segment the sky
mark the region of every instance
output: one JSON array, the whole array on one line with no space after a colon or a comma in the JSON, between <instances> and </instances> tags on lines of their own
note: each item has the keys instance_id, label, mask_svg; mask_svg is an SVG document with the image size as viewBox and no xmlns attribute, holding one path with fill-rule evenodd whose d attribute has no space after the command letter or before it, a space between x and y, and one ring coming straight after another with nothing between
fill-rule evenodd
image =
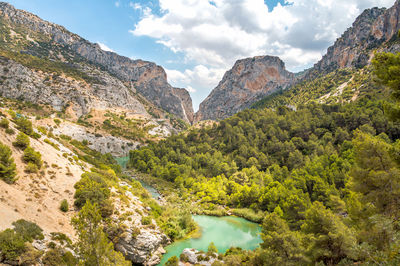
<instances>
[{"instance_id":1,"label":"sky","mask_svg":"<svg viewBox=\"0 0 400 266\"><path fill-rule=\"evenodd\" d=\"M147 0L8 0L16 7L33 13L44 19L58 24L92 42L99 44L102 49L112 51L131 58L152 61L163 67L166 71L169 83L176 87L186 88L191 94L195 110L222 78L225 72L231 68L236 60L259 55L271 55L278 56L285 62L287 69L293 72L301 71L315 64L340 35L353 23L355 19L364 9L374 7L391 7L396 0Z\"/></svg>"}]
</instances>

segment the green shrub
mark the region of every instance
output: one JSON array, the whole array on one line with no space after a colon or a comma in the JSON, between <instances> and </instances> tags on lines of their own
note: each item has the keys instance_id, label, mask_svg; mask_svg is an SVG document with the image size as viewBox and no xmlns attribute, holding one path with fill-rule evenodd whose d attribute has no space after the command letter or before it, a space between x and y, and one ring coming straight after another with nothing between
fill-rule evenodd
<instances>
[{"instance_id":1,"label":"green shrub","mask_svg":"<svg viewBox=\"0 0 400 266\"><path fill-rule=\"evenodd\" d=\"M111 199L107 199L99 203L100 205L100 212L102 217L104 218L108 217L112 215L114 210L114 206Z\"/></svg>"},{"instance_id":2,"label":"green shrub","mask_svg":"<svg viewBox=\"0 0 400 266\"><path fill-rule=\"evenodd\" d=\"M40 258L43 253L42 251L38 250L32 246L33 245L29 243L25 243L25 248L24 252L20 255L18 259L19 265L38 265L39 261Z\"/></svg>"},{"instance_id":3,"label":"green shrub","mask_svg":"<svg viewBox=\"0 0 400 266\"><path fill-rule=\"evenodd\" d=\"M63 201L62 199L60 206L60 210L63 212L68 212L69 208L69 207L68 203L66 199L64 199Z\"/></svg>"},{"instance_id":4,"label":"green shrub","mask_svg":"<svg viewBox=\"0 0 400 266\"><path fill-rule=\"evenodd\" d=\"M7 128L5 131L6 134L13 135L15 134L15 130L11 128Z\"/></svg>"},{"instance_id":5,"label":"green shrub","mask_svg":"<svg viewBox=\"0 0 400 266\"><path fill-rule=\"evenodd\" d=\"M179 260L176 256L172 256L174 257L169 258L165 265L168 266L175 266L179 265Z\"/></svg>"},{"instance_id":6,"label":"green shrub","mask_svg":"<svg viewBox=\"0 0 400 266\"><path fill-rule=\"evenodd\" d=\"M87 200L94 204L102 205L101 203L110 197L110 192L107 184L104 179L100 174L91 172L89 173L84 173L79 181L74 186L76 190L74 196L75 200L74 205L79 208L83 207Z\"/></svg>"},{"instance_id":7,"label":"green shrub","mask_svg":"<svg viewBox=\"0 0 400 266\"><path fill-rule=\"evenodd\" d=\"M43 135L47 135L48 131L47 133L47 129L41 126L37 127L38 131L42 133Z\"/></svg>"},{"instance_id":8,"label":"green shrub","mask_svg":"<svg viewBox=\"0 0 400 266\"><path fill-rule=\"evenodd\" d=\"M65 252L63 249L59 248L53 248L55 249L51 249L46 252L42 259L42 263L47 266L54 266L65 265L70 266L77 265L77 261L75 257L73 256L71 252Z\"/></svg>"},{"instance_id":9,"label":"green shrub","mask_svg":"<svg viewBox=\"0 0 400 266\"><path fill-rule=\"evenodd\" d=\"M12 183L15 181L16 171L16 166L12 157L12 152L10 148L0 142L0 179L1 179L7 183Z\"/></svg>"},{"instance_id":10,"label":"green shrub","mask_svg":"<svg viewBox=\"0 0 400 266\"><path fill-rule=\"evenodd\" d=\"M149 216L143 216L141 220L142 225L150 225L152 222L152 218Z\"/></svg>"},{"instance_id":11,"label":"green shrub","mask_svg":"<svg viewBox=\"0 0 400 266\"><path fill-rule=\"evenodd\" d=\"M0 127L7 129L9 128L9 120L5 118L2 118L0 121Z\"/></svg>"},{"instance_id":12,"label":"green shrub","mask_svg":"<svg viewBox=\"0 0 400 266\"><path fill-rule=\"evenodd\" d=\"M51 234L51 238L52 240L60 242L62 245L67 244L69 245L72 244L72 241L66 234L58 232L52 232Z\"/></svg>"},{"instance_id":13,"label":"green shrub","mask_svg":"<svg viewBox=\"0 0 400 266\"><path fill-rule=\"evenodd\" d=\"M34 132L33 129L32 122L28 119L24 117L20 117L15 120L16 125L19 130L27 135L32 136Z\"/></svg>"},{"instance_id":14,"label":"green shrub","mask_svg":"<svg viewBox=\"0 0 400 266\"><path fill-rule=\"evenodd\" d=\"M39 170L37 165L31 162L28 162L28 163L25 168L25 172L28 173L38 173Z\"/></svg>"},{"instance_id":15,"label":"green shrub","mask_svg":"<svg viewBox=\"0 0 400 266\"><path fill-rule=\"evenodd\" d=\"M13 142L13 146L14 146L21 149L26 149L30 144L30 140L28 136L22 132L20 132L17 136L15 141Z\"/></svg>"},{"instance_id":16,"label":"green shrub","mask_svg":"<svg viewBox=\"0 0 400 266\"><path fill-rule=\"evenodd\" d=\"M184 262L188 262L189 260L188 256L182 253L180 255L180 261Z\"/></svg>"},{"instance_id":17,"label":"green shrub","mask_svg":"<svg viewBox=\"0 0 400 266\"><path fill-rule=\"evenodd\" d=\"M58 125L60 125L61 121L60 120L56 118L57 119L52 120Z\"/></svg>"},{"instance_id":18,"label":"green shrub","mask_svg":"<svg viewBox=\"0 0 400 266\"><path fill-rule=\"evenodd\" d=\"M140 233L141 232L139 228L137 227L132 227L131 229L132 233L132 237L133 239L137 237Z\"/></svg>"},{"instance_id":19,"label":"green shrub","mask_svg":"<svg viewBox=\"0 0 400 266\"><path fill-rule=\"evenodd\" d=\"M20 219L15 222L11 223L14 227L15 232L22 236L22 238L26 241L31 242L35 239L43 239L44 237L42 233L43 230L36 224L22 219Z\"/></svg>"},{"instance_id":20,"label":"green shrub","mask_svg":"<svg viewBox=\"0 0 400 266\"><path fill-rule=\"evenodd\" d=\"M22 236L11 229L7 229L1 232L0 233L0 247L1 255L4 259L9 260L16 260L25 250L25 242Z\"/></svg>"},{"instance_id":21,"label":"green shrub","mask_svg":"<svg viewBox=\"0 0 400 266\"><path fill-rule=\"evenodd\" d=\"M33 149L33 148L29 146L24 150L23 159L26 163L32 162L34 164L40 169L42 165L41 154Z\"/></svg>"},{"instance_id":22,"label":"green shrub","mask_svg":"<svg viewBox=\"0 0 400 266\"><path fill-rule=\"evenodd\" d=\"M44 139L44 142L50 145L55 148L55 149L59 151L60 149L58 145L53 142L49 139L45 138L47 139Z\"/></svg>"}]
</instances>

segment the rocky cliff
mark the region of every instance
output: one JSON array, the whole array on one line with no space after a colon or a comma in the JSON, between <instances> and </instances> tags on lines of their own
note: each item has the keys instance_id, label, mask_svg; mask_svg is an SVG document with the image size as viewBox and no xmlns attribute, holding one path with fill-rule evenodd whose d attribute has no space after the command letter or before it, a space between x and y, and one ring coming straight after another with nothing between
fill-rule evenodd
<instances>
[{"instance_id":1,"label":"rocky cliff","mask_svg":"<svg viewBox=\"0 0 400 266\"><path fill-rule=\"evenodd\" d=\"M115 53L103 51L97 44L91 43L75 34L68 31L63 27L43 20L33 14L17 9L7 3L0 2L0 21L2 37L0 41L0 46L3 51L13 51L15 56L30 55L62 64L76 72L81 72L95 80L100 79L100 84L112 85L114 96L125 98L128 90L134 93L139 93L152 103L166 111L189 122L191 121L186 115L192 111L187 99L184 103L181 98L181 93L175 94L176 90L168 84L166 74L163 68L153 63L140 60L133 60ZM121 85L115 86L101 79L104 73L116 79ZM127 99L120 104L124 106L126 101L132 101ZM130 109L137 110L133 106L126 106ZM135 107L137 101L133 100ZM122 85L126 88L121 89Z\"/></svg>"},{"instance_id":2,"label":"rocky cliff","mask_svg":"<svg viewBox=\"0 0 400 266\"><path fill-rule=\"evenodd\" d=\"M306 78L311 78L319 75L328 73L340 68L354 67L359 68L363 67L369 63L374 51L377 49L389 51L399 51L400 47L397 43L398 37L398 33L400 29L400 1L396 1L393 7L388 9L382 8L374 8L365 10L355 21L350 28L345 31L342 36L335 41L334 45L328 48L326 55L306 74Z\"/></svg>"},{"instance_id":3,"label":"rocky cliff","mask_svg":"<svg viewBox=\"0 0 400 266\"><path fill-rule=\"evenodd\" d=\"M226 118L244 109L249 107L255 102L261 99L267 95L273 92L281 89L285 89L295 82L295 76L286 70L283 61L277 57L267 56L260 56L236 61L232 69L226 72L222 80L206 99L200 105L199 111L196 114L195 121L206 120L210 119L214 120Z\"/></svg>"}]
</instances>

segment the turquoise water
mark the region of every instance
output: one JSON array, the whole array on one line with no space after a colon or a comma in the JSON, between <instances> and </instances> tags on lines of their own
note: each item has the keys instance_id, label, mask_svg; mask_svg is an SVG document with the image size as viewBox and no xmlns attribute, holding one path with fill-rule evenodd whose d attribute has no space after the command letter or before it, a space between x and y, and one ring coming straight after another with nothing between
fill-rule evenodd
<instances>
[{"instance_id":1,"label":"turquoise water","mask_svg":"<svg viewBox=\"0 0 400 266\"><path fill-rule=\"evenodd\" d=\"M126 169L128 161L129 161L129 156L125 156L127 157L116 157L114 158L120 166L124 169Z\"/></svg>"},{"instance_id":2,"label":"turquoise water","mask_svg":"<svg viewBox=\"0 0 400 266\"><path fill-rule=\"evenodd\" d=\"M220 253L223 253L231 247L239 247L250 250L257 248L262 241L260 236L261 228L258 224L250 222L242 218L229 216L223 217L217 217L201 215L193 216L193 219L197 222L201 229L201 236L198 238L191 238L176 242L170 245L165 248L167 252L163 257L159 265L164 265L170 257L175 256L179 257L179 256L185 248L193 248L199 250L206 251L211 241L214 243Z\"/></svg>"},{"instance_id":3,"label":"turquoise water","mask_svg":"<svg viewBox=\"0 0 400 266\"><path fill-rule=\"evenodd\" d=\"M151 194L152 198L157 199L160 195L159 193L155 188L141 180L136 180L140 182L143 188L144 188Z\"/></svg>"},{"instance_id":4,"label":"turquoise water","mask_svg":"<svg viewBox=\"0 0 400 266\"><path fill-rule=\"evenodd\" d=\"M135 179L136 178L132 177L133 178L138 181L139 181L144 188L148 191L154 199L158 199L158 198L160 195L157 190L153 187L144 182L145 181ZM129 156L125 156L127 157L116 157L115 159L120 166L124 169L126 169L127 164L129 160Z\"/></svg>"}]
</instances>

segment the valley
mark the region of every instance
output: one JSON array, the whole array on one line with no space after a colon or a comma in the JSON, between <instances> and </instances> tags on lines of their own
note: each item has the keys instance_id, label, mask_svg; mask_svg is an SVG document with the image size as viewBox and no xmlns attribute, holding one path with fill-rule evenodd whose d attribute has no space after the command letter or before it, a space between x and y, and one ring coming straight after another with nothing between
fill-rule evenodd
<instances>
[{"instance_id":1,"label":"valley","mask_svg":"<svg viewBox=\"0 0 400 266\"><path fill-rule=\"evenodd\" d=\"M167 82L167 70L152 62L124 57L90 42L60 26L4 2L0 2L0 265L175 265L396 265L400 264L400 204L400 113L399 109L400 59L400 0L391 7L366 9L313 67L300 73L289 72L280 57L263 55L238 60L194 113L189 90L174 87Z\"/></svg>"}]
</instances>

